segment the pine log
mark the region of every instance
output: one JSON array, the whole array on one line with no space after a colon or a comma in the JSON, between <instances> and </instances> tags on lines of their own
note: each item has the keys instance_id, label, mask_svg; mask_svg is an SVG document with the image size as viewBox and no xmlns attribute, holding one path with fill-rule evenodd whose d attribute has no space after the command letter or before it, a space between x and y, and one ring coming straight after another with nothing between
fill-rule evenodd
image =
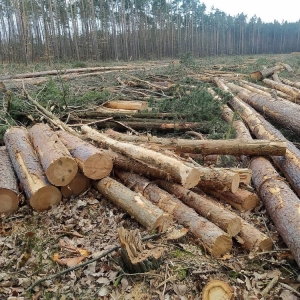
<instances>
[{"instance_id":1,"label":"pine log","mask_svg":"<svg viewBox=\"0 0 300 300\"><path fill-rule=\"evenodd\" d=\"M278 83L282 83L277 72L273 72L275 73L272 75L273 80Z\"/></svg>"},{"instance_id":2,"label":"pine log","mask_svg":"<svg viewBox=\"0 0 300 300\"><path fill-rule=\"evenodd\" d=\"M17 179L7 151L4 146L0 148L0 218L2 214L9 215L17 210L19 206L19 195Z\"/></svg>"},{"instance_id":3,"label":"pine log","mask_svg":"<svg viewBox=\"0 0 300 300\"><path fill-rule=\"evenodd\" d=\"M107 102L102 106L109 108L117 109L136 110L146 110L148 107L148 102L146 101L137 101L115 100L111 100Z\"/></svg>"},{"instance_id":4,"label":"pine log","mask_svg":"<svg viewBox=\"0 0 300 300\"><path fill-rule=\"evenodd\" d=\"M264 79L263 82L267 85L272 87L273 88L283 92L291 96L295 99L300 99L300 90L294 87L291 87L285 84L281 83L268 79Z\"/></svg>"},{"instance_id":5,"label":"pine log","mask_svg":"<svg viewBox=\"0 0 300 300\"><path fill-rule=\"evenodd\" d=\"M300 265L300 237L299 224L300 214L299 210L300 204L300 200L293 192L273 167L269 161L261 157L260 157L253 160L250 165L253 172L253 181L254 185L266 207L267 211L281 236L292 253L299 267Z\"/></svg>"},{"instance_id":6,"label":"pine log","mask_svg":"<svg viewBox=\"0 0 300 300\"><path fill-rule=\"evenodd\" d=\"M58 137L56 133L46 124L37 124L28 130L28 131L35 150L37 153L44 170L46 176L50 183L56 186L63 186L68 185L75 176L78 170L78 166L73 158L70 154L68 150Z\"/></svg>"},{"instance_id":7,"label":"pine log","mask_svg":"<svg viewBox=\"0 0 300 300\"><path fill-rule=\"evenodd\" d=\"M210 222L206 219L198 215L195 210L182 203L182 202L146 179L138 175L122 171L118 171L117 174L122 181L132 189L140 193L159 207L171 215L181 224L188 228L196 237L200 239L207 249L215 257L220 257L231 250L232 242L231 237L214 224Z\"/></svg>"},{"instance_id":8,"label":"pine log","mask_svg":"<svg viewBox=\"0 0 300 300\"><path fill-rule=\"evenodd\" d=\"M182 162L176 159L148 149L143 148L138 146L116 141L94 130L87 126L82 126L82 132L86 134L87 137L97 142L102 143L105 147L109 147L113 150L121 153L150 165L156 168L161 169L168 173L175 181L180 183L187 188L190 188L196 186L200 179L200 172L198 169L187 166Z\"/></svg>"},{"instance_id":9,"label":"pine log","mask_svg":"<svg viewBox=\"0 0 300 300\"><path fill-rule=\"evenodd\" d=\"M281 79L283 83L292 87L294 87L298 89L300 89L300 82L295 82L284 78L282 79Z\"/></svg>"},{"instance_id":10,"label":"pine log","mask_svg":"<svg viewBox=\"0 0 300 300\"><path fill-rule=\"evenodd\" d=\"M113 165L112 159L106 152L102 150L97 148L89 143L84 141L83 140L64 131L60 131L57 133L63 144L67 147L71 154L75 159L80 169L84 175L91 179L96 180L101 179L109 175L112 169Z\"/></svg>"},{"instance_id":11,"label":"pine log","mask_svg":"<svg viewBox=\"0 0 300 300\"><path fill-rule=\"evenodd\" d=\"M257 138L262 139L279 140L286 141L287 145L287 151L285 156L272 156L271 158L275 163L282 171L300 198L300 150L295 147L295 145L286 139L279 130L276 129L251 107L242 101L237 97L233 96L230 101L230 105L237 111L242 118L247 124L252 132ZM219 79L215 79L215 81L219 87L227 92L229 91L229 88L225 85L223 81Z\"/></svg>"},{"instance_id":12,"label":"pine log","mask_svg":"<svg viewBox=\"0 0 300 300\"><path fill-rule=\"evenodd\" d=\"M201 196L177 184L171 183L164 180L159 180L155 182L158 186L177 197L187 205L192 208L202 216L206 218L229 234L231 236L236 236L240 232L242 223L240 219L237 215L223 207L218 202L207 196Z\"/></svg>"},{"instance_id":13,"label":"pine log","mask_svg":"<svg viewBox=\"0 0 300 300\"><path fill-rule=\"evenodd\" d=\"M4 140L15 171L23 189L32 208L38 211L43 211L49 209L54 206L58 205L61 199L61 193L57 188L51 185L47 179L34 149L31 144L28 132L25 128L19 127L12 127L4 133Z\"/></svg>"},{"instance_id":14,"label":"pine log","mask_svg":"<svg viewBox=\"0 0 300 300\"><path fill-rule=\"evenodd\" d=\"M110 129L105 132L107 136L120 141L142 142L157 145L162 148L173 150L178 152L195 153L205 155L219 154L228 155L284 155L286 151L286 143L279 141L254 140L250 141L230 140L198 140L158 138L154 136L131 136L114 131Z\"/></svg>"},{"instance_id":15,"label":"pine log","mask_svg":"<svg viewBox=\"0 0 300 300\"><path fill-rule=\"evenodd\" d=\"M207 284L205 285L202 291L202 300L233 300L234 298L234 289L225 282L220 280L212 280Z\"/></svg>"},{"instance_id":16,"label":"pine log","mask_svg":"<svg viewBox=\"0 0 300 300\"><path fill-rule=\"evenodd\" d=\"M159 208L154 205L143 196L140 194L132 191L120 183L110 177L106 177L98 181L93 182L94 187L105 197L124 210L138 221L142 225L148 230L153 230L158 228L161 231L167 229L172 223L172 219Z\"/></svg>"},{"instance_id":17,"label":"pine log","mask_svg":"<svg viewBox=\"0 0 300 300\"><path fill-rule=\"evenodd\" d=\"M279 71L281 71L284 67L280 65L276 66L268 68L258 71L254 72L250 74L251 79L256 80L262 80L264 78L271 76L274 72Z\"/></svg>"},{"instance_id":18,"label":"pine log","mask_svg":"<svg viewBox=\"0 0 300 300\"><path fill-rule=\"evenodd\" d=\"M70 198L73 196L75 197L86 191L90 186L90 179L83 174L81 173L77 173L73 180L67 185L61 187L61 192L64 198Z\"/></svg>"}]
</instances>

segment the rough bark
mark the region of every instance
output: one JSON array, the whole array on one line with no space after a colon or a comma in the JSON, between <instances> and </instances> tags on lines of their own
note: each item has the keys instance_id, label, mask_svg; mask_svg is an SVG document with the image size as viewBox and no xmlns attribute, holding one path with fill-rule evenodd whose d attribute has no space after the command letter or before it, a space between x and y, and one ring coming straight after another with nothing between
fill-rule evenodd
<instances>
[{"instance_id":1,"label":"rough bark","mask_svg":"<svg viewBox=\"0 0 300 300\"><path fill-rule=\"evenodd\" d=\"M254 72L250 74L251 79L256 80L262 80L262 79L270 76L275 73L273 72L280 71L284 68L284 67L280 65L265 69L258 71Z\"/></svg>"},{"instance_id":2,"label":"rough bark","mask_svg":"<svg viewBox=\"0 0 300 300\"><path fill-rule=\"evenodd\" d=\"M278 231L289 248L293 255L298 265L300 266L300 239L299 222L300 214L299 209L300 203L299 199L284 181L273 167L270 162L263 158L259 157L252 161L250 165L254 175L253 180L254 185L266 207L266 208Z\"/></svg>"},{"instance_id":3,"label":"rough bark","mask_svg":"<svg viewBox=\"0 0 300 300\"><path fill-rule=\"evenodd\" d=\"M15 171L20 181L22 187L32 208L38 211L43 211L59 204L61 197L60 191L55 187L51 185L46 177L35 151L31 144L28 132L25 128L19 127L12 127L5 133L4 138L5 143L11 160Z\"/></svg>"},{"instance_id":4,"label":"rough bark","mask_svg":"<svg viewBox=\"0 0 300 300\"><path fill-rule=\"evenodd\" d=\"M73 180L67 185L61 187L61 192L64 198L69 198L73 196L75 197L86 191L90 186L90 179L83 174L81 173L77 173Z\"/></svg>"},{"instance_id":5,"label":"rough bark","mask_svg":"<svg viewBox=\"0 0 300 300\"><path fill-rule=\"evenodd\" d=\"M103 106L107 108L117 109L136 110L144 110L148 108L148 102L146 101L135 101L117 100L113 100L106 102Z\"/></svg>"},{"instance_id":6,"label":"rough bark","mask_svg":"<svg viewBox=\"0 0 300 300\"><path fill-rule=\"evenodd\" d=\"M97 142L102 143L105 147L109 147L113 150L121 153L150 165L156 168L164 170L167 173L177 182L181 183L184 187L190 188L196 186L200 179L200 172L198 169L190 167L186 165L182 162L176 159L159 153L152 150L146 149L139 146L133 145L126 143L116 141L94 130L87 126L82 126L82 132L85 133L87 137Z\"/></svg>"},{"instance_id":7,"label":"rough bark","mask_svg":"<svg viewBox=\"0 0 300 300\"><path fill-rule=\"evenodd\" d=\"M101 179L109 175L113 167L113 163L111 157L104 151L95 147L89 143L84 141L83 140L64 131L59 131L58 135L64 145L67 147L71 154L75 159L79 167L83 174L89 178L94 180Z\"/></svg>"},{"instance_id":8,"label":"rough bark","mask_svg":"<svg viewBox=\"0 0 300 300\"><path fill-rule=\"evenodd\" d=\"M198 238L199 238L204 245L211 254L216 257L219 257L230 251L232 246L232 241L229 235L214 224L210 222L206 219L198 215L195 210L182 203L181 201L158 187L146 179L138 175L122 171L118 171L117 174L122 181L132 189L144 195L148 199L175 218L178 222L186 227Z\"/></svg>"},{"instance_id":9,"label":"rough bark","mask_svg":"<svg viewBox=\"0 0 300 300\"><path fill-rule=\"evenodd\" d=\"M172 222L169 216L166 214L159 208L154 205L143 196L140 194L132 191L120 183L110 177L106 177L98 181L94 181L93 186L105 197L120 207L133 217L142 225L148 230L153 230L157 228L160 230L165 230L170 226Z\"/></svg>"},{"instance_id":10,"label":"rough bark","mask_svg":"<svg viewBox=\"0 0 300 300\"><path fill-rule=\"evenodd\" d=\"M19 195L17 180L14 170L7 151L5 147L0 147L0 216L3 214L8 215L14 212L18 209L19 205L19 198L18 193Z\"/></svg>"},{"instance_id":11,"label":"rough bark","mask_svg":"<svg viewBox=\"0 0 300 300\"><path fill-rule=\"evenodd\" d=\"M78 167L74 159L70 154L68 150L58 137L56 133L46 124L37 124L28 130L28 131L35 150L37 153L44 170L47 178L53 185L58 186L64 186L70 183L77 173Z\"/></svg>"},{"instance_id":12,"label":"rough bark","mask_svg":"<svg viewBox=\"0 0 300 300\"><path fill-rule=\"evenodd\" d=\"M291 87L285 84L281 83L268 79L264 79L263 82L267 85L272 87L273 88L283 92L291 96L295 99L300 99L300 90L294 87Z\"/></svg>"},{"instance_id":13,"label":"rough bark","mask_svg":"<svg viewBox=\"0 0 300 300\"><path fill-rule=\"evenodd\" d=\"M283 83L292 87L294 87L298 89L300 89L300 82L296 82L286 79L283 78L281 79Z\"/></svg>"}]
</instances>

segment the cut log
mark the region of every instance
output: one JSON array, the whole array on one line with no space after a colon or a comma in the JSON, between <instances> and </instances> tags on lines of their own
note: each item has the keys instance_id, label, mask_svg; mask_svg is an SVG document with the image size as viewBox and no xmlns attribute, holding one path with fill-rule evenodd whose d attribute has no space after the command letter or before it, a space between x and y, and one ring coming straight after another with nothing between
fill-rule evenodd
<instances>
[{"instance_id":1,"label":"cut log","mask_svg":"<svg viewBox=\"0 0 300 300\"><path fill-rule=\"evenodd\" d=\"M120 207L133 217L142 225L148 230L153 230L157 228L162 231L168 228L172 223L172 219L159 208L154 205L143 196L140 194L132 191L120 183L110 177L106 177L98 181L93 182L94 187L105 197Z\"/></svg>"},{"instance_id":2,"label":"cut log","mask_svg":"<svg viewBox=\"0 0 300 300\"><path fill-rule=\"evenodd\" d=\"M250 78L254 80L262 80L262 79L270 76L275 73L273 72L280 71L285 68L284 67L280 65L265 69L258 71L254 72L250 74Z\"/></svg>"},{"instance_id":3,"label":"cut log","mask_svg":"<svg viewBox=\"0 0 300 300\"><path fill-rule=\"evenodd\" d=\"M174 197L146 179L138 175L122 171L118 171L117 174L120 179L132 189L142 194L151 201L174 217L178 222L186 227L198 238L199 238L209 252L215 257L220 257L231 250L232 242L231 237L214 224L210 222L206 219L198 215L195 210L182 203L180 200Z\"/></svg>"},{"instance_id":4,"label":"cut log","mask_svg":"<svg viewBox=\"0 0 300 300\"><path fill-rule=\"evenodd\" d=\"M300 265L300 234L299 227L300 211L299 213L300 201L299 199L284 181L273 167L269 161L261 157L252 160L250 166L253 172L253 181L254 185L266 207L267 211L281 236L292 253L299 267Z\"/></svg>"},{"instance_id":5,"label":"cut log","mask_svg":"<svg viewBox=\"0 0 300 300\"><path fill-rule=\"evenodd\" d=\"M300 90L294 87L291 87L285 84L281 83L268 79L264 79L263 82L267 85L272 87L273 88L283 92L291 96L295 99L300 99Z\"/></svg>"},{"instance_id":6,"label":"cut log","mask_svg":"<svg viewBox=\"0 0 300 300\"><path fill-rule=\"evenodd\" d=\"M140 233L138 229L130 231L126 230L126 229L122 227L118 229L118 235L121 247L121 257L127 271L130 273L144 273L158 268L162 262L163 256L164 251L165 253L165 248L163 247L152 245L148 243L147 244L143 244Z\"/></svg>"},{"instance_id":7,"label":"cut log","mask_svg":"<svg viewBox=\"0 0 300 300\"><path fill-rule=\"evenodd\" d=\"M73 196L75 197L86 191L90 186L90 179L81 173L77 173L73 180L66 186L62 186L61 188L61 192L64 198L69 198Z\"/></svg>"},{"instance_id":8,"label":"cut log","mask_svg":"<svg viewBox=\"0 0 300 300\"><path fill-rule=\"evenodd\" d=\"M282 83L277 72L275 72L272 76L273 80L278 83Z\"/></svg>"},{"instance_id":9,"label":"cut log","mask_svg":"<svg viewBox=\"0 0 300 300\"><path fill-rule=\"evenodd\" d=\"M28 132L25 128L19 127L12 127L4 133L4 141L14 168L31 207L37 211L44 211L58 205L61 199L61 193L57 188L51 185L47 179L34 149L31 144Z\"/></svg>"},{"instance_id":10,"label":"cut log","mask_svg":"<svg viewBox=\"0 0 300 300\"><path fill-rule=\"evenodd\" d=\"M182 162L178 160L148 149L143 148L138 146L116 141L94 130L87 126L82 126L82 132L85 133L87 137L97 142L102 144L106 147L109 147L113 150L121 153L150 165L156 168L164 170L167 173L177 182L181 183L184 187L189 188L193 187L197 185L200 179L200 172L198 169L187 166Z\"/></svg>"},{"instance_id":11,"label":"cut log","mask_svg":"<svg viewBox=\"0 0 300 300\"><path fill-rule=\"evenodd\" d=\"M5 147L0 147L0 218L2 214L9 215L17 210L19 206L19 195L17 179L7 151Z\"/></svg>"},{"instance_id":12,"label":"cut log","mask_svg":"<svg viewBox=\"0 0 300 300\"><path fill-rule=\"evenodd\" d=\"M300 89L300 82L296 82L286 79L283 78L282 81L283 83L292 87L294 87L298 89Z\"/></svg>"},{"instance_id":13,"label":"cut log","mask_svg":"<svg viewBox=\"0 0 300 300\"><path fill-rule=\"evenodd\" d=\"M107 108L119 109L134 110L144 110L148 109L148 102L146 101L135 101L117 100L113 100L106 102L103 106Z\"/></svg>"},{"instance_id":14,"label":"cut log","mask_svg":"<svg viewBox=\"0 0 300 300\"><path fill-rule=\"evenodd\" d=\"M234 298L234 293L233 288L226 283L226 282L219 280L212 280L203 288L202 293L202 300L233 300Z\"/></svg>"},{"instance_id":15,"label":"cut log","mask_svg":"<svg viewBox=\"0 0 300 300\"><path fill-rule=\"evenodd\" d=\"M187 205L192 208L202 216L206 218L229 234L231 236L236 236L240 232L242 223L240 219L237 215L223 207L217 202L211 198L207 196L201 196L191 191L186 189L179 185L162 180L155 181L158 185L158 186L177 197Z\"/></svg>"},{"instance_id":16,"label":"cut log","mask_svg":"<svg viewBox=\"0 0 300 300\"><path fill-rule=\"evenodd\" d=\"M31 140L36 151L39 157L41 163L45 172L46 177L53 185L58 186L63 186L68 185L75 176L78 170L78 166L73 158L70 154L68 150L58 137L56 133L46 124L37 124L28 130Z\"/></svg>"},{"instance_id":17,"label":"cut log","mask_svg":"<svg viewBox=\"0 0 300 300\"><path fill-rule=\"evenodd\" d=\"M67 132L63 131L59 131L57 134L64 145L67 147L71 154L75 159L80 169L83 173L88 178L96 180L101 179L109 175L112 169L113 165L112 159L107 153L100 149L99 149L77 137L72 135Z\"/></svg>"}]
</instances>

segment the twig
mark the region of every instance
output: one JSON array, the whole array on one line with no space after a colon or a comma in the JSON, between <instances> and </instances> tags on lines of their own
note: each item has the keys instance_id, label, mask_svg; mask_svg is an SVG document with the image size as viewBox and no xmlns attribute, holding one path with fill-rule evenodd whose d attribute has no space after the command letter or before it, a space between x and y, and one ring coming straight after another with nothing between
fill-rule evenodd
<instances>
[{"instance_id":1,"label":"twig","mask_svg":"<svg viewBox=\"0 0 300 300\"><path fill-rule=\"evenodd\" d=\"M121 246L116 246L98 256L83 263L70 268L64 270L58 273L51 275L47 277L42 278L38 280L25 290L27 292L31 291L34 287L45 281L54 279L72 271L82 268L96 261L121 248ZM159 237L164 234L166 234L166 232L162 232L158 234L156 234L142 238L142 241L145 241Z\"/></svg>"},{"instance_id":2,"label":"twig","mask_svg":"<svg viewBox=\"0 0 300 300\"><path fill-rule=\"evenodd\" d=\"M111 120L111 121L120 125L126 128L137 135L139 135L139 132L138 132L129 126L127 125L122 122L114 120Z\"/></svg>"},{"instance_id":3,"label":"twig","mask_svg":"<svg viewBox=\"0 0 300 300\"><path fill-rule=\"evenodd\" d=\"M113 117L108 117L108 118L100 120L99 120L92 122L84 124L84 125L89 125L87 126L92 125L93 125L101 123L105 123L107 121L112 121L113 119ZM71 127L82 126L83 124L71 124L73 125L68 125Z\"/></svg>"},{"instance_id":4,"label":"twig","mask_svg":"<svg viewBox=\"0 0 300 300\"><path fill-rule=\"evenodd\" d=\"M269 292L276 284L278 281L280 277L280 274L279 274L275 276L269 283L261 293L262 296L266 296Z\"/></svg>"},{"instance_id":5,"label":"twig","mask_svg":"<svg viewBox=\"0 0 300 300\"><path fill-rule=\"evenodd\" d=\"M281 285L288 290L292 291L294 293L299 296L300 296L300 293L288 285L280 282L279 284Z\"/></svg>"}]
</instances>

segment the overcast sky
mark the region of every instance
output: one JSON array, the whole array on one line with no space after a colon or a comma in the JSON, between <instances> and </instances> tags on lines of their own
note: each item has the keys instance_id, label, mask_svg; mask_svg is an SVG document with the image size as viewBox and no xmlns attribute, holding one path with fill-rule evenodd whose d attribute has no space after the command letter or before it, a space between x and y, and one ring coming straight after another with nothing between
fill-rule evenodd
<instances>
[{"instance_id":1,"label":"overcast sky","mask_svg":"<svg viewBox=\"0 0 300 300\"><path fill-rule=\"evenodd\" d=\"M281 23L284 20L291 22L296 22L300 20L300 0L286 0L282 1L278 0L240 0L200 0L200 2L205 4L208 12L212 6L219 9L232 16L234 16L242 12L248 16L248 19L255 15L261 18L263 22L273 22L275 19Z\"/></svg>"}]
</instances>

